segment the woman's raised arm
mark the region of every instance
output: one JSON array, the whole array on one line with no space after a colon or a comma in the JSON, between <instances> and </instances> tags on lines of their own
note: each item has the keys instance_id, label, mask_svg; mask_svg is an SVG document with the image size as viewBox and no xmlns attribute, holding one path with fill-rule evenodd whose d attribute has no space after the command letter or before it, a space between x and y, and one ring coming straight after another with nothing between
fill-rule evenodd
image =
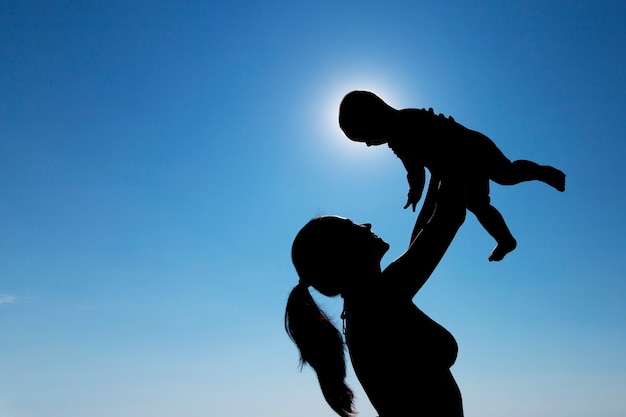
<instances>
[{"instance_id":1,"label":"woman's raised arm","mask_svg":"<svg viewBox=\"0 0 626 417\"><path fill-rule=\"evenodd\" d=\"M411 236L409 244L410 245L432 216L434 212L436 204L437 192L440 182L435 176L431 175L426 195L425 196L422 207L419 212Z\"/></svg>"},{"instance_id":2,"label":"woman's raised arm","mask_svg":"<svg viewBox=\"0 0 626 417\"><path fill-rule=\"evenodd\" d=\"M428 193L435 193L435 195L425 196L434 200L435 207L432 216L414 238L406 252L390 264L383 272L383 278L395 293L413 298L430 276L440 261L453 239L456 233L464 221L466 210L464 188L459 184L448 181L440 181L438 187L429 187ZM423 217L418 215L418 222L422 221Z\"/></svg>"}]
</instances>

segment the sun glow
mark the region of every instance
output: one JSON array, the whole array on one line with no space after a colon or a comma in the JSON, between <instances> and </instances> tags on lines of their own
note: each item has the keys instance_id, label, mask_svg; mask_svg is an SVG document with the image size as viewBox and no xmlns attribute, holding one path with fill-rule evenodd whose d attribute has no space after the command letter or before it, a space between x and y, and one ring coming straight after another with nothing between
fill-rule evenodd
<instances>
[{"instance_id":1,"label":"sun glow","mask_svg":"<svg viewBox=\"0 0 626 417\"><path fill-rule=\"evenodd\" d=\"M368 147L364 144L353 142L344 135L339 126L338 121L339 104L344 96L349 92L355 90L367 90L375 93L391 106L397 108L401 107L401 98L397 89L393 87L393 83L380 76L372 74L366 75L345 74L341 76L336 76L319 83L324 87L315 91L313 97L316 99L312 101L315 127L315 134L319 136L321 145L326 149L330 149L333 154L347 163L357 163L366 162L370 163L375 159L381 159L381 147Z\"/></svg>"}]
</instances>

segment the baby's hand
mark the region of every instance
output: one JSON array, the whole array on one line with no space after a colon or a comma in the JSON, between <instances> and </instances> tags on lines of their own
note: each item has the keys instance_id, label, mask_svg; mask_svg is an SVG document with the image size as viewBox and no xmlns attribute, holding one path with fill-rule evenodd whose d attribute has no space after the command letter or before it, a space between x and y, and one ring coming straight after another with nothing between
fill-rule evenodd
<instances>
[{"instance_id":1,"label":"baby's hand","mask_svg":"<svg viewBox=\"0 0 626 417\"><path fill-rule=\"evenodd\" d=\"M407 201L404 207L404 209L409 208L407 207L412 206L412 211L415 212L417 203L418 203L421 197L422 191L422 189L411 187L409 189Z\"/></svg>"}]
</instances>

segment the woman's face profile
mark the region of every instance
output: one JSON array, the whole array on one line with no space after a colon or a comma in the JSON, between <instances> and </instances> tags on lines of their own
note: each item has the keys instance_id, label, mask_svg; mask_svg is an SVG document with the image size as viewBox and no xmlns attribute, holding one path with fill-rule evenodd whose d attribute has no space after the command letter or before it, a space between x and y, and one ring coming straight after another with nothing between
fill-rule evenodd
<instances>
[{"instance_id":1,"label":"woman's face profile","mask_svg":"<svg viewBox=\"0 0 626 417\"><path fill-rule=\"evenodd\" d=\"M342 223L344 224L347 243L347 251L356 253L358 257L362 257L363 255L375 257L377 261L380 261L389 248L389 244L381 238L371 231L372 225L369 223L358 224L347 218L339 218Z\"/></svg>"}]
</instances>

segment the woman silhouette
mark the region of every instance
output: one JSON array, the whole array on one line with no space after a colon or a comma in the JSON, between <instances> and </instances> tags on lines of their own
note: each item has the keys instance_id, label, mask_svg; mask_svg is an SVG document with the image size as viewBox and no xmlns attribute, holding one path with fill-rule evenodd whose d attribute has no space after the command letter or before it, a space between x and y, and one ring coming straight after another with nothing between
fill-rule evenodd
<instances>
[{"instance_id":1,"label":"woman silhouette","mask_svg":"<svg viewBox=\"0 0 626 417\"><path fill-rule=\"evenodd\" d=\"M412 300L439 262L465 218L465 204L462 187L449 183L440 183L433 190L434 209L431 218L416 232L407 251L381 271L380 261L390 246L371 231L371 224L358 225L346 218L326 216L313 219L302 228L293 242L292 259L300 280L289 295L285 316L285 329L299 349L302 364L308 364L315 370L324 397L333 410L344 417L353 415L353 393L345 383L344 347L342 335L319 308L308 290L309 285L327 297L341 296L344 300L344 313L346 342L356 376L380 417L415 416L463 417L460 391L450 371L457 354L457 344L452 335L420 310Z\"/></svg>"}]
</instances>

